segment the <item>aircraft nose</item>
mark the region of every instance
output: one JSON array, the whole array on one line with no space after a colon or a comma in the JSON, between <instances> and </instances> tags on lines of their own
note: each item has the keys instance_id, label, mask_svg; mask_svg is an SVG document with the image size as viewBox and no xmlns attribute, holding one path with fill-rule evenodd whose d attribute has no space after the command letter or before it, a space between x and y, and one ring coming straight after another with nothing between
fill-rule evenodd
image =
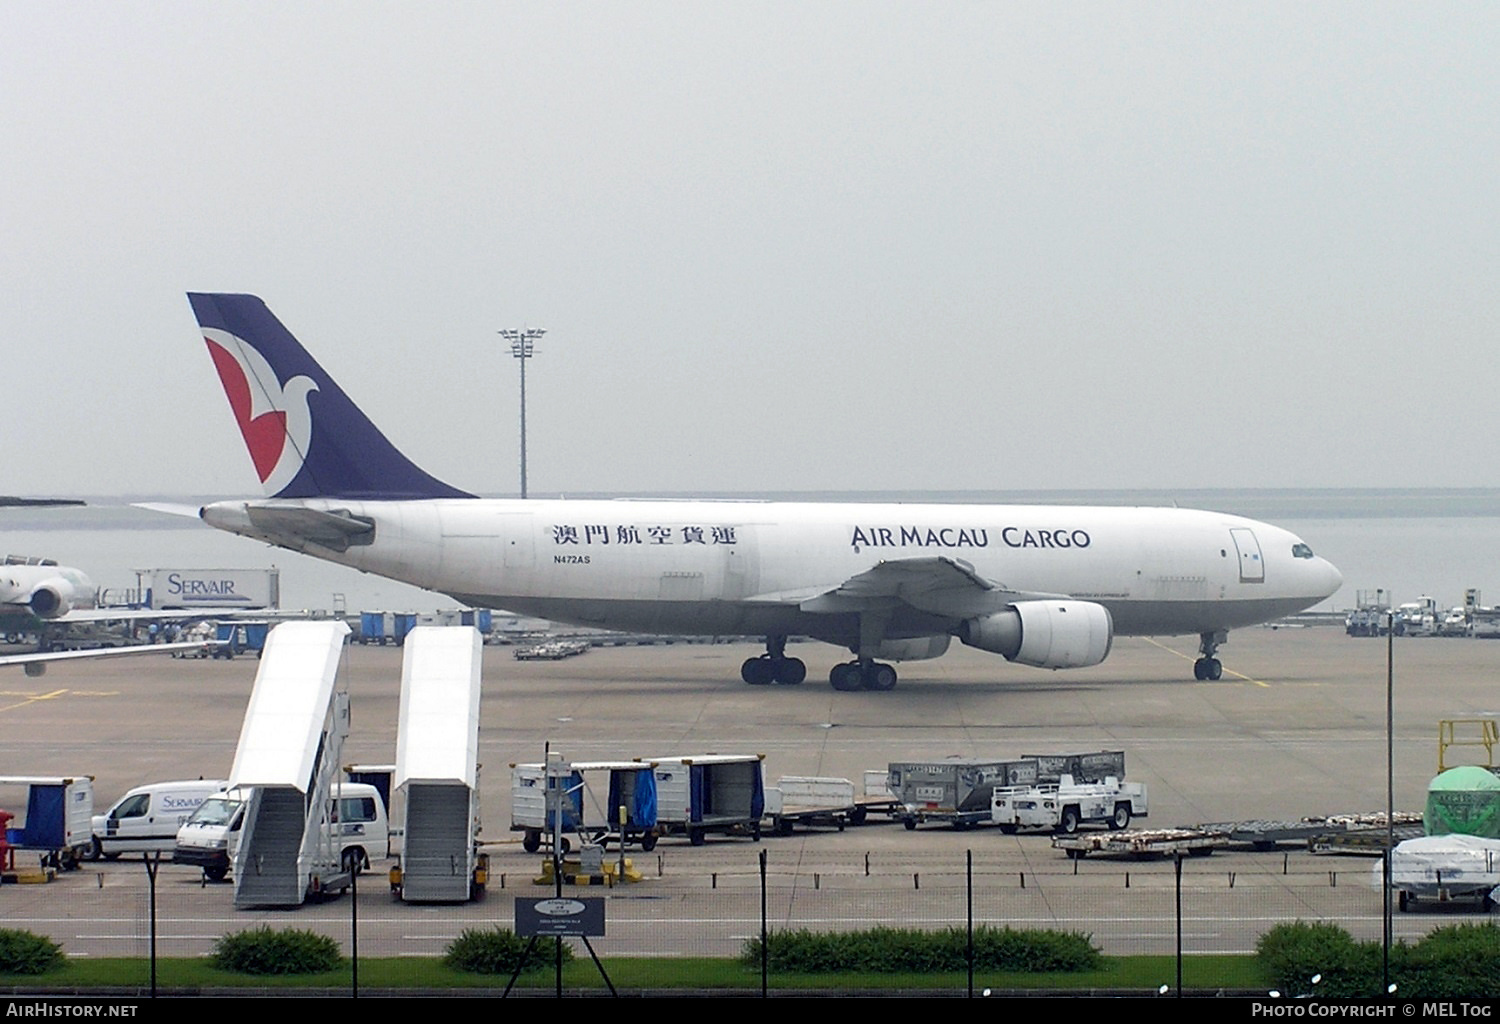
<instances>
[{"instance_id":1,"label":"aircraft nose","mask_svg":"<svg viewBox=\"0 0 1500 1024\"><path fill-rule=\"evenodd\" d=\"M1343 577L1340 571L1330 562L1325 559L1320 559L1325 578L1322 589L1325 598L1333 595L1341 586L1343 582Z\"/></svg>"}]
</instances>

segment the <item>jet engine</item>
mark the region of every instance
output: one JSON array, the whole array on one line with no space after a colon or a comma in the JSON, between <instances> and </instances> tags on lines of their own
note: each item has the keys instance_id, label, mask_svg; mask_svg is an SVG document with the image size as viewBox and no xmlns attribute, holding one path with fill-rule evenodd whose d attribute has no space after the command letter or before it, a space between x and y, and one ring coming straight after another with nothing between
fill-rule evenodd
<instances>
[{"instance_id":1,"label":"jet engine","mask_svg":"<svg viewBox=\"0 0 1500 1024\"><path fill-rule=\"evenodd\" d=\"M43 581L34 588L27 603L32 613L40 619L55 619L67 614L75 605L75 592L72 584L63 578L59 577Z\"/></svg>"},{"instance_id":2,"label":"jet engine","mask_svg":"<svg viewBox=\"0 0 1500 1024\"><path fill-rule=\"evenodd\" d=\"M1018 601L1003 611L964 621L955 633L964 644L1001 655L1010 661L1035 667L1056 669L1092 666L1101 663L1109 652L1112 641L1112 621L1106 608L1096 603L1070 600Z\"/></svg>"},{"instance_id":3,"label":"jet engine","mask_svg":"<svg viewBox=\"0 0 1500 1024\"><path fill-rule=\"evenodd\" d=\"M951 639L947 634L903 639L883 639L879 645L873 657L893 661L912 661L941 657L948 649Z\"/></svg>"}]
</instances>

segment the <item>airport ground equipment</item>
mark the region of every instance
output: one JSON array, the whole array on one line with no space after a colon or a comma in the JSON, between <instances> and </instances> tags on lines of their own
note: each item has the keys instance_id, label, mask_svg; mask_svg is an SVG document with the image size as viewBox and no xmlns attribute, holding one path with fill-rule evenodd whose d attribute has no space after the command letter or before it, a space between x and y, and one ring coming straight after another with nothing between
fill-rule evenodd
<instances>
[{"instance_id":1,"label":"airport ground equipment","mask_svg":"<svg viewBox=\"0 0 1500 1024\"><path fill-rule=\"evenodd\" d=\"M1135 857L1157 855L1169 856L1184 854L1195 856L1206 856L1229 842L1227 836L1196 829L1167 828L1163 829L1114 831L1056 835L1052 841L1053 847L1064 851L1070 859L1080 859L1091 853L1113 854Z\"/></svg>"},{"instance_id":2,"label":"airport ground equipment","mask_svg":"<svg viewBox=\"0 0 1500 1024\"><path fill-rule=\"evenodd\" d=\"M394 782L397 767L393 764L350 764L343 767L344 781L369 785L377 791L386 810L389 822L384 857L389 858L393 856L393 841L401 835L401 823L405 821L404 803L400 792L396 790Z\"/></svg>"},{"instance_id":3,"label":"airport ground equipment","mask_svg":"<svg viewBox=\"0 0 1500 1024\"><path fill-rule=\"evenodd\" d=\"M781 776L775 785L766 788L766 816L775 835L790 836L796 827L843 829L867 823L871 814L885 814L893 818L898 814L901 805L890 794L886 786L887 772L867 772L864 782L866 789L865 796L856 796L854 783L845 778Z\"/></svg>"},{"instance_id":4,"label":"airport ground equipment","mask_svg":"<svg viewBox=\"0 0 1500 1024\"><path fill-rule=\"evenodd\" d=\"M398 727L395 787L404 794L403 848L399 863L390 873L392 891L405 902L460 902L484 892L488 861L478 852L478 747L481 682L482 637L473 626L418 626L406 634Z\"/></svg>"},{"instance_id":5,"label":"airport ground equipment","mask_svg":"<svg viewBox=\"0 0 1500 1024\"><path fill-rule=\"evenodd\" d=\"M212 658L229 660L240 655L253 654L258 657L262 654L272 624L265 620L227 620L216 623L216 636L217 644L210 649Z\"/></svg>"},{"instance_id":6,"label":"airport ground equipment","mask_svg":"<svg viewBox=\"0 0 1500 1024\"><path fill-rule=\"evenodd\" d=\"M349 724L349 695L334 687L349 627L340 620L283 622L269 634L243 724L228 785L252 789L245 810L234 866L236 907L297 906L309 898L338 893L350 884L351 872L343 862L341 846L334 832L332 793Z\"/></svg>"},{"instance_id":7,"label":"airport ground equipment","mask_svg":"<svg viewBox=\"0 0 1500 1024\"><path fill-rule=\"evenodd\" d=\"M360 628L357 641L363 645L374 644L384 646L390 644L399 646L404 644L406 636L417 624L417 613L399 612L364 611L360 615Z\"/></svg>"},{"instance_id":8,"label":"airport ground equipment","mask_svg":"<svg viewBox=\"0 0 1500 1024\"><path fill-rule=\"evenodd\" d=\"M1325 817L1309 817L1295 821L1256 819L1232 822L1206 823L1197 826L1200 830L1225 835L1230 844L1246 844L1258 851L1269 851L1284 843L1306 844L1311 838L1347 828L1346 819L1333 819Z\"/></svg>"},{"instance_id":9,"label":"airport ground equipment","mask_svg":"<svg viewBox=\"0 0 1500 1024\"><path fill-rule=\"evenodd\" d=\"M15 853L33 852L39 855L40 864L43 869L74 870L92 849L93 801L93 776L79 775L70 777L0 776L0 805L12 815L12 822L21 817L22 825L8 825L4 830L8 863L3 867L13 872ZM17 812L24 806L24 818Z\"/></svg>"},{"instance_id":10,"label":"airport ground equipment","mask_svg":"<svg viewBox=\"0 0 1500 1024\"><path fill-rule=\"evenodd\" d=\"M116 859L123 854L158 852L170 853L174 848L179 830L205 800L223 789L224 781L199 779L155 783L131 789L102 814L92 816L92 838L89 859Z\"/></svg>"},{"instance_id":11,"label":"airport ground equipment","mask_svg":"<svg viewBox=\"0 0 1500 1024\"><path fill-rule=\"evenodd\" d=\"M641 760L655 762L654 777L657 794L657 835L685 835L693 846L702 845L707 834L748 835L758 841L760 837L760 824L765 812L764 755L697 755L682 757L656 757Z\"/></svg>"},{"instance_id":12,"label":"airport ground equipment","mask_svg":"<svg viewBox=\"0 0 1500 1024\"><path fill-rule=\"evenodd\" d=\"M1064 774L1072 775L1076 783L1101 783L1107 778L1123 779L1125 772L1124 751L1101 751L1084 753L1028 754L1014 760L958 760L894 762L888 766L888 790L902 805L902 822L908 830L926 822L942 822L961 828L993 823L994 788L1058 784Z\"/></svg>"},{"instance_id":13,"label":"airport ground equipment","mask_svg":"<svg viewBox=\"0 0 1500 1024\"><path fill-rule=\"evenodd\" d=\"M1389 848L1389 839L1393 836L1397 844L1408 839L1421 837L1424 833L1421 813L1397 811L1392 826L1388 827L1385 813L1332 816L1327 820L1325 829L1307 839L1309 853L1320 854L1383 856Z\"/></svg>"},{"instance_id":14,"label":"airport ground equipment","mask_svg":"<svg viewBox=\"0 0 1500 1024\"><path fill-rule=\"evenodd\" d=\"M1057 784L993 788L991 821L1009 834L1021 829L1041 829L1067 834L1075 833L1083 824L1099 824L1116 831L1126 829L1133 819L1146 817L1148 813L1147 789L1145 783L1125 783L1110 776L1099 782L1076 782L1072 776L1064 774Z\"/></svg>"},{"instance_id":15,"label":"airport ground equipment","mask_svg":"<svg viewBox=\"0 0 1500 1024\"><path fill-rule=\"evenodd\" d=\"M1034 758L1008 761L966 761L892 762L888 769L888 789L903 806L902 822L909 831L926 822L948 823L960 829L992 821L993 792L995 787L1034 785L1039 781L1037 763Z\"/></svg>"},{"instance_id":16,"label":"airport ground equipment","mask_svg":"<svg viewBox=\"0 0 1500 1024\"><path fill-rule=\"evenodd\" d=\"M209 880L220 881L227 877L235 859L243 829L244 814L254 790L245 788L223 790L208 797L178 830L172 852L171 863L198 867ZM334 784L330 795L334 807L324 828L338 852L339 862L353 872L369 865L372 857L390 856L390 832L385 798L379 789L370 783L346 782Z\"/></svg>"},{"instance_id":17,"label":"airport ground equipment","mask_svg":"<svg viewBox=\"0 0 1500 1024\"><path fill-rule=\"evenodd\" d=\"M554 776L561 776L558 788L561 811L560 830L554 828L556 816L547 810L547 765L537 763L512 765L512 830L523 833L522 846L528 854L552 843L555 830L578 836L582 843L604 845L638 843L644 852L654 850L657 839L657 789L654 774L655 762L638 760L627 761L565 762L555 759L551 762ZM562 839L560 853L571 850L571 841Z\"/></svg>"},{"instance_id":18,"label":"airport ground equipment","mask_svg":"<svg viewBox=\"0 0 1500 1024\"><path fill-rule=\"evenodd\" d=\"M1489 910L1500 890L1500 840L1468 835L1453 834L1412 838L1399 843L1391 853L1391 888L1397 894L1399 910L1407 911L1417 902L1472 902L1480 911ZM1383 867L1377 864L1372 874L1377 886L1383 883Z\"/></svg>"},{"instance_id":19,"label":"airport ground equipment","mask_svg":"<svg viewBox=\"0 0 1500 1024\"><path fill-rule=\"evenodd\" d=\"M1439 721L1438 760L1438 774L1458 765L1449 761L1449 752L1454 748L1472 747L1484 750L1484 761L1481 766L1492 772L1500 772L1495 763L1495 750L1500 744L1500 727L1493 718L1485 719L1456 719Z\"/></svg>"}]
</instances>

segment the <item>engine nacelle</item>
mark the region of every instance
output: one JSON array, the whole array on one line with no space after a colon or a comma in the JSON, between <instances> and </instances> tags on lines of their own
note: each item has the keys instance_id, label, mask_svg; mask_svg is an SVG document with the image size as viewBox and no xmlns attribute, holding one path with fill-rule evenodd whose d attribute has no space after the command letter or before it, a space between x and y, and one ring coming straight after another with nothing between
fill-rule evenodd
<instances>
[{"instance_id":1,"label":"engine nacelle","mask_svg":"<svg viewBox=\"0 0 1500 1024\"><path fill-rule=\"evenodd\" d=\"M874 655L877 658L892 661L912 661L936 658L945 654L950 644L951 637L945 634L932 636L903 639L886 639L881 641Z\"/></svg>"},{"instance_id":2,"label":"engine nacelle","mask_svg":"<svg viewBox=\"0 0 1500 1024\"><path fill-rule=\"evenodd\" d=\"M56 578L39 583L33 590L27 603L32 613L40 619L55 619L67 614L74 606L74 588L66 579Z\"/></svg>"},{"instance_id":3,"label":"engine nacelle","mask_svg":"<svg viewBox=\"0 0 1500 1024\"><path fill-rule=\"evenodd\" d=\"M1056 669L1092 666L1101 663L1108 655L1112 642L1112 621L1106 608L1096 603L1070 600L1019 601L1003 611L964 621L957 632L962 643L1001 655L1010 661L1035 667Z\"/></svg>"}]
</instances>

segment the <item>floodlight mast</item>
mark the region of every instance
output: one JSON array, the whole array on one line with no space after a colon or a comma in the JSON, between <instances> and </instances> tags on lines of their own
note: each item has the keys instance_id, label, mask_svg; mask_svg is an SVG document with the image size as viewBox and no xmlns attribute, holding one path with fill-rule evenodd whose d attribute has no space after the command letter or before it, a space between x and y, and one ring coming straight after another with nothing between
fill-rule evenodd
<instances>
[{"instance_id":1,"label":"floodlight mast","mask_svg":"<svg viewBox=\"0 0 1500 1024\"><path fill-rule=\"evenodd\" d=\"M546 333L545 329L522 328L524 329L503 329L498 332L500 336L510 343L511 354L520 361L520 495L524 500L527 496L527 425L526 402L526 362L534 355L534 344Z\"/></svg>"}]
</instances>

